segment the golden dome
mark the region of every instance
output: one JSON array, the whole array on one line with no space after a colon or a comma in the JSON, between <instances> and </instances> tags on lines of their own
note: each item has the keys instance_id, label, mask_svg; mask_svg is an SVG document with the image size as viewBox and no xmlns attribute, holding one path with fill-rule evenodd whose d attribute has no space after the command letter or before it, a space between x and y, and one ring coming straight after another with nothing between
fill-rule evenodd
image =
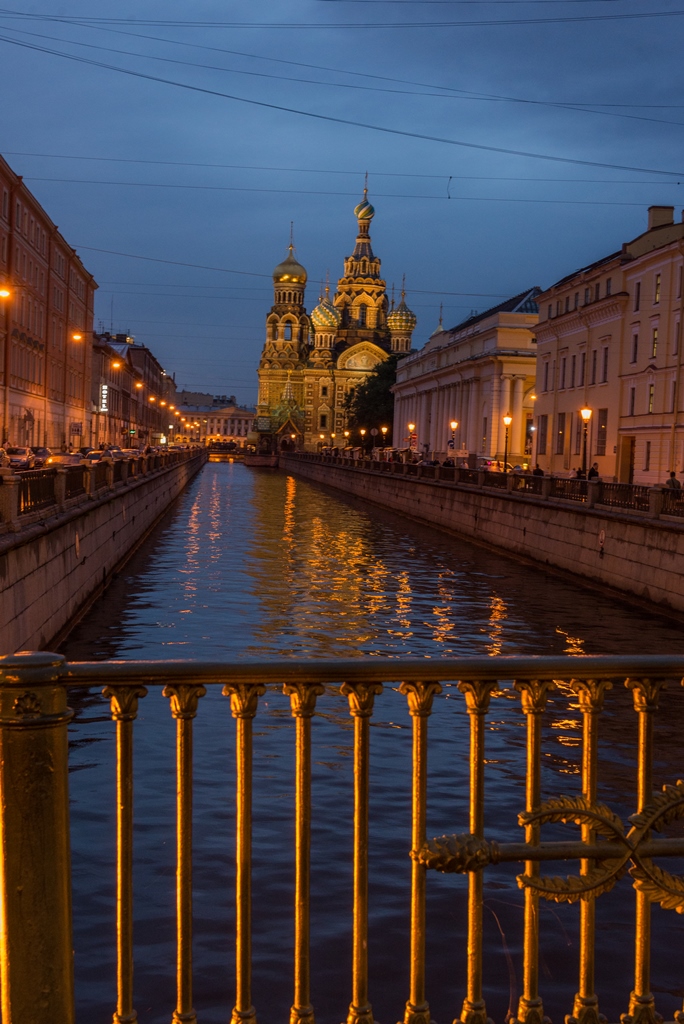
<instances>
[{"instance_id":1,"label":"golden dome","mask_svg":"<svg viewBox=\"0 0 684 1024\"><path fill-rule=\"evenodd\" d=\"M289 249L289 253L285 260L278 265L273 272L273 279L274 283L305 285L307 280L307 273L305 269L296 259L294 255L294 246L290 244Z\"/></svg>"}]
</instances>

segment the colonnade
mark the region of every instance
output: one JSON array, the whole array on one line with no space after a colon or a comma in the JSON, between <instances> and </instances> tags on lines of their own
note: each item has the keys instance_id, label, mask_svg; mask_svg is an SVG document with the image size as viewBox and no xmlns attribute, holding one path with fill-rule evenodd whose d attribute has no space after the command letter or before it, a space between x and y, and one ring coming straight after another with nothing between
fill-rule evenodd
<instances>
[{"instance_id":1,"label":"colonnade","mask_svg":"<svg viewBox=\"0 0 684 1024\"><path fill-rule=\"evenodd\" d=\"M517 455L524 453L526 418L524 407L526 374L502 373L482 378L475 375L442 385L437 382L400 386L395 393L394 440L395 447L408 447L409 430L408 423L414 424L414 446L421 452L426 444L430 452L446 452L452 433L450 421L457 421L458 426L455 432L455 448L488 457L502 456L505 445L505 426L502 418L508 414L513 418L509 431L509 453Z\"/></svg>"}]
</instances>

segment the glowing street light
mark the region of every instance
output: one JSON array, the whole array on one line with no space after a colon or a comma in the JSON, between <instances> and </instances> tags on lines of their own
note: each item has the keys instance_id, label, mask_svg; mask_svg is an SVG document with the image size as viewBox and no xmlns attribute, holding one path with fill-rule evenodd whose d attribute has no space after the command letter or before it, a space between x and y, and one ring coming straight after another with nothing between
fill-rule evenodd
<instances>
[{"instance_id":1,"label":"glowing street light","mask_svg":"<svg viewBox=\"0 0 684 1024\"><path fill-rule=\"evenodd\" d=\"M584 476L586 477L587 467L587 442L589 421L590 421L592 414L592 409L585 407L579 411L583 421L583 450L582 471Z\"/></svg>"},{"instance_id":2,"label":"glowing street light","mask_svg":"<svg viewBox=\"0 0 684 1024\"><path fill-rule=\"evenodd\" d=\"M113 369L119 369L122 365L120 361L113 361L111 365Z\"/></svg>"},{"instance_id":3,"label":"glowing street light","mask_svg":"<svg viewBox=\"0 0 684 1024\"><path fill-rule=\"evenodd\" d=\"M387 446L386 445L386 438L388 431L388 427L384 426L382 427L381 428L381 432L383 436L383 447Z\"/></svg>"},{"instance_id":4,"label":"glowing street light","mask_svg":"<svg viewBox=\"0 0 684 1024\"><path fill-rule=\"evenodd\" d=\"M507 473L507 459L508 453L509 431L512 421L510 412L503 417L503 421L505 425L505 439L504 462L504 472Z\"/></svg>"},{"instance_id":5,"label":"glowing street light","mask_svg":"<svg viewBox=\"0 0 684 1024\"><path fill-rule=\"evenodd\" d=\"M409 451L413 450L414 435L415 427L415 423L407 423L409 434Z\"/></svg>"},{"instance_id":6,"label":"glowing street light","mask_svg":"<svg viewBox=\"0 0 684 1024\"><path fill-rule=\"evenodd\" d=\"M73 341L77 342L82 340L83 338L83 334L78 331L74 331L71 336Z\"/></svg>"},{"instance_id":7,"label":"glowing street light","mask_svg":"<svg viewBox=\"0 0 684 1024\"><path fill-rule=\"evenodd\" d=\"M454 419L450 422L451 434L451 448L455 450L455 434L458 427L458 421Z\"/></svg>"},{"instance_id":8,"label":"glowing street light","mask_svg":"<svg viewBox=\"0 0 684 1024\"><path fill-rule=\"evenodd\" d=\"M4 299L6 298L10 298L12 293L11 293L10 289L3 285L0 289L0 298Z\"/></svg>"}]
</instances>

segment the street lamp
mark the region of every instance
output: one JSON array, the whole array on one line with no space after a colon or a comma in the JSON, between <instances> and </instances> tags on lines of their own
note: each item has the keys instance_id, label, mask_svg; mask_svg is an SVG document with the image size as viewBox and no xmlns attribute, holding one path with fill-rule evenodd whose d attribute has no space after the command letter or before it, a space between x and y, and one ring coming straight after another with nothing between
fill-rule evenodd
<instances>
[{"instance_id":1,"label":"street lamp","mask_svg":"<svg viewBox=\"0 0 684 1024\"><path fill-rule=\"evenodd\" d=\"M361 443L362 451L364 448L364 444L366 432L366 428L361 428L360 431L361 439Z\"/></svg>"},{"instance_id":2,"label":"street lamp","mask_svg":"<svg viewBox=\"0 0 684 1024\"><path fill-rule=\"evenodd\" d=\"M381 428L381 432L383 436L383 449L386 445L386 438L388 431L388 427L384 426L382 427Z\"/></svg>"},{"instance_id":3,"label":"street lamp","mask_svg":"<svg viewBox=\"0 0 684 1024\"><path fill-rule=\"evenodd\" d=\"M409 450L413 450L413 440L414 436L415 424L413 423L408 423L409 437Z\"/></svg>"},{"instance_id":4,"label":"street lamp","mask_svg":"<svg viewBox=\"0 0 684 1024\"><path fill-rule=\"evenodd\" d=\"M458 421L454 420L450 421L451 435L451 446L452 450L455 450L455 434L458 427Z\"/></svg>"},{"instance_id":5,"label":"street lamp","mask_svg":"<svg viewBox=\"0 0 684 1024\"><path fill-rule=\"evenodd\" d=\"M509 429L512 422L512 418L510 414L508 414L503 417L503 421L505 425L505 439L504 462L504 471L506 474L507 470L508 443L509 441Z\"/></svg>"},{"instance_id":6,"label":"street lamp","mask_svg":"<svg viewBox=\"0 0 684 1024\"><path fill-rule=\"evenodd\" d=\"M583 474L586 478L587 466L587 445L588 427L592 414L592 409L585 407L579 411L583 421L583 453L582 468Z\"/></svg>"}]
</instances>

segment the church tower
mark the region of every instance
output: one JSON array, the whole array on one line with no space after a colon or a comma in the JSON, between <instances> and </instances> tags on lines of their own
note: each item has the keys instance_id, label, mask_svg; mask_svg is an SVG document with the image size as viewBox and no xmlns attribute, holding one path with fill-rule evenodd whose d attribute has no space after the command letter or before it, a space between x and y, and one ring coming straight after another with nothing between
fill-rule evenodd
<instances>
[{"instance_id":1,"label":"church tower","mask_svg":"<svg viewBox=\"0 0 684 1024\"><path fill-rule=\"evenodd\" d=\"M266 319L266 336L259 367L259 378L260 382L258 404L260 412L265 413L282 398L283 390L291 371L301 369L308 361L309 320L304 305L304 299L307 276L306 269L296 260L293 242L291 238L287 257L273 270L274 303Z\"/></svg>"},{"instance_id":2,"label":"church tower","mask_svg":"<svg viewBox=\"0 0 684 1024\"><path fill-rule=\"evenodd\" d=\"M392 309L388 315L387 322L391 337L391 352L401 354L408 354L411 349L411 337L417 322L416 316L408 307L405 301L405 294L404 282L402 282L401 300L397 307Z\"/></svg>"},{"instance_id":3,"label":"church tower","mask_svg":"<svg viewBox=\"0 0 684 1024\"><path fill-rule=\"evenodd\" d=\"M321 296L318 304L311 313L311 323L314 330L314 348L310 356L312 363L319 366L329 366L333 358L333 351L337 338L337 334L341 321L341 312L334 306L329 297L329 286L326 284L325 297Z\"/></svg>"},{"instance_id":4,"label":"church tower","mask_svg":"<svg viewBox=\"0 0 684 1024\"><path fill-rule=\"evenodd\" d=\"M338 280L338 289L334 299L334 304L341 314L341 323L337 338L348 346L361 341L369 341L381 348L389 349L389 333L386 322L387 309L386 284L381 277L381 262L372 251L370 232L370 224L376 212L368 200L368 190L365 186L363 200L353 209L359 226L354 251L344 262L344 275Z\"/></svg>"}]
</instances>

